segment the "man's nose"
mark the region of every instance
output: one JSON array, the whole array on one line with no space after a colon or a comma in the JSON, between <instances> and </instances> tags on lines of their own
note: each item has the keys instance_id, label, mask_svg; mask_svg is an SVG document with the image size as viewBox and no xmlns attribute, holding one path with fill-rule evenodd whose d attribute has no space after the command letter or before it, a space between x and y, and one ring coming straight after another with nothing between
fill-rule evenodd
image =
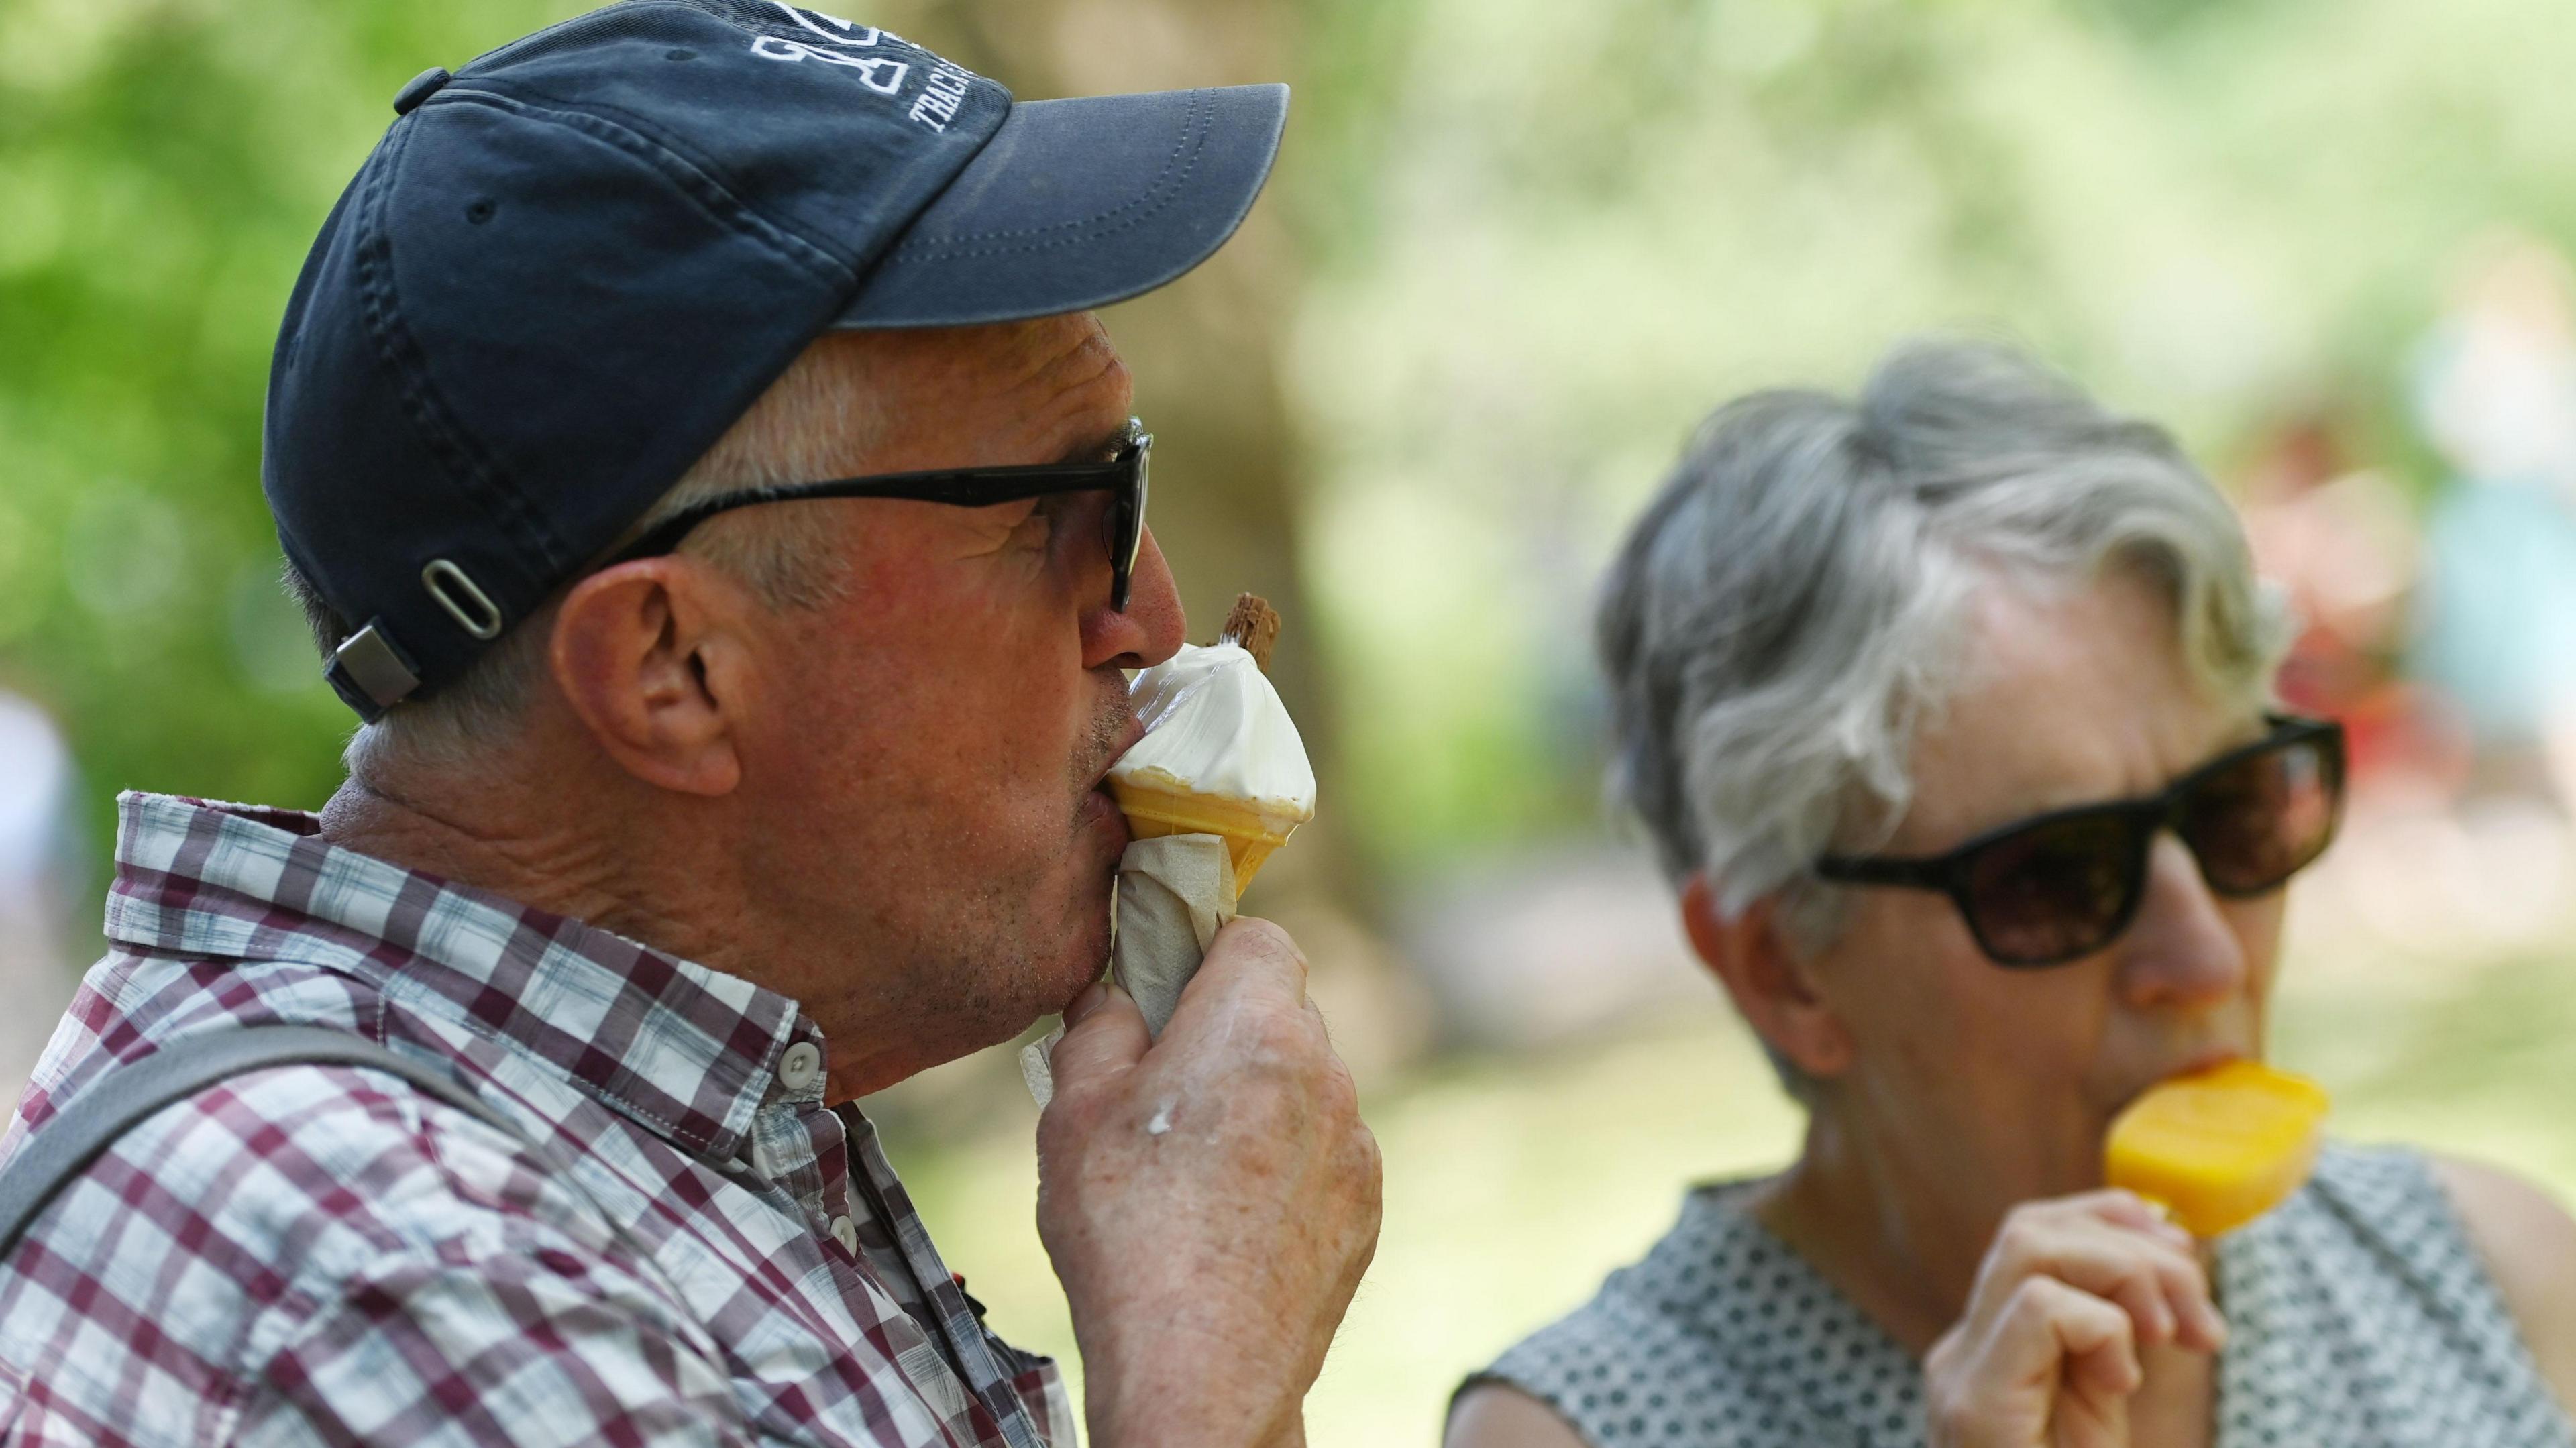
<instances>
[{"instance_id":1,"label":"man's nose","mask_svg":"<svg viewBox=\"0 0 2576 1448\"><path fill-rule=\"evenodd\" d=\"M1171 572L1150 528L1144 530L1131 577L1128 607L1122 612L1109 607L1106 582L1084 617L1084 661L1087 668L1110 666L1142 669L1172 658L1187 634L1184 613Z\"/></svg>"},{"instance_id":2,"label":"man's nose","mask_svg":"<svg viewBox=\"0 0 2576 1448\"><path fill-rule=\"evenodd\" d=\"M2144 895L2137 915L2119 945L2121 990L2132 1005L2198 1007L2220 1003L2243 991L2251 968L2245 948L2187 848L2170 833L2160 833L2152 844Z\"/></svg>"}]
</instances>

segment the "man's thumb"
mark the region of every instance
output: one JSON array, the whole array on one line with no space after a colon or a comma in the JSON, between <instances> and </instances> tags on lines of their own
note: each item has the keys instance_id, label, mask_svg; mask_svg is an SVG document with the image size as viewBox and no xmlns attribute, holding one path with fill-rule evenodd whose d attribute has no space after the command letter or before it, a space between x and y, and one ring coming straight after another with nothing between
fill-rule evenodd
<instances>
[{"instance_id":1,"label":"man's thumb","mask_svg":"<svg viewBox=\"0 0 2576 1448\"><path fill-rule=\"evenodd\" d=\"M1103 979L1065 1011L1066 1030L1050 1055L1050 1066L1058 1095L1076 1091L1134 1066L1152 1043L1146 1024L1135 1003L1118 985Z\"/></svg>"}]
</instances>

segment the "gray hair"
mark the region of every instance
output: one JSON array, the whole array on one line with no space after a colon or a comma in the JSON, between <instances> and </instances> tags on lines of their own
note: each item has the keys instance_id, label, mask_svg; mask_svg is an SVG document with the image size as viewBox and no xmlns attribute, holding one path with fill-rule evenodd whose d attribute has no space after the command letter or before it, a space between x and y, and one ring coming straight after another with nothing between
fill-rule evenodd
<instances>
[{"instance_id":1,"label":"gray hair","mask_svg":"<svg viewBox=\"0 0 2576 1448\"><path fill-rule=\"evenodd\" d=\"M1604 586L1596 635L1612 698L1612 793L1645 821L1669 876L1704 872L1727 915L1774 896L1794 944L1820 950L1841 927L1840 893L1823 890L1810 871L1815 857L1853 835L1893 831L1910 801L1913 739L1958 680L1968 598L1989 579L2038 586L2089 579L2115 565L2153 585L2171 605L2189 672L2217 698L2264 699L2290 630L2282 600L2258 584L2235 512L2160 427L2111 415L2070 384L2009 349L1931 340L1902 346L1883 359L1852 402L1816 391L1773 390L1743 397L1712 414L1625 543Z\"/></svg>"},{"instance_id":2,"label":"gray hair","mask_svg":"<svg viewBox=\"0 0 2576 1448\"><path fill-rule=\"evenodd\" d=\"M828 334L807 349L619 541L619 545L693 505L733 492L835 476L871 447L884 430L856 345L842 334ZM430 695L403 702L355 732L343 756L349 774L365 783L396 770L457 768L512 736L546 676L553 599L516 624L454 681ZM681 546L745 582L773 610L820 607L838 597L844 582L827 519L816 509L793 507L757 508L694 532ZM291 563L283 577L326 659L350 630Z\"/></svg>"}]
</instances>

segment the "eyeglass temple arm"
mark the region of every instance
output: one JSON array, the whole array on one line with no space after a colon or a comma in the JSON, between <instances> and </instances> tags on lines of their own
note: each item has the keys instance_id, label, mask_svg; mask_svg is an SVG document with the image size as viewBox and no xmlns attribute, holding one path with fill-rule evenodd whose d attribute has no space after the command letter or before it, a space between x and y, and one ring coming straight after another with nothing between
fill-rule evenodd
<instances>
[{"instance_id":1,"label":"eyeglass temple arm","mask_svg":"<svg viewBox=\"0 0 2576 1448\"><path fill-rule=\"evenodd\" d=\"M1115 489L1119 463L954 470L871 476L753 489L707 500L666 518L613 556L610 565L668 553L690 532L710 518L743 507L778 502L829 499L870 498L930 502L957 505L994 505L1059 493Z\"/></svg>"},{"instance_id":2,"label":"eyeglass temple arm","mask_svg":"<svg viewBox=\"0 0 2576 1448\"><path fill-rule=\"evenodd\" d=\"M1820 878L1839 883L1901 885L1930 889L1949 889L1952 860L1947 856L1927 859L1835 856L1817 858L1813 869Z\"/></svg>"}]
</instances>

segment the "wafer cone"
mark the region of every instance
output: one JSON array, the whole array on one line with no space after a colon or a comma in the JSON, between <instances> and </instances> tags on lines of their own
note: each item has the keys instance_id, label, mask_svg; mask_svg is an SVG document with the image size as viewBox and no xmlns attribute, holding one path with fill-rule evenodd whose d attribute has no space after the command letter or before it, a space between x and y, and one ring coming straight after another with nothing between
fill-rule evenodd
<instances>
[{"instance_id":1,"label":"wafer cone","mask_svg":"<svg viewBox=\"0 0 2576 1448\"><path fill-rule=\"evenodd\" d=\"M1111 792L1127 820L1131 836L1138 839L1185 834L1212 834L1224 839L1230 852L1238 895L1246 887L1272 851L1285 842L1295 825L1277 830L1256 806L1241 800L1181 791L1154 790L1112 779Z\"/></svg>"}]
</instances>

